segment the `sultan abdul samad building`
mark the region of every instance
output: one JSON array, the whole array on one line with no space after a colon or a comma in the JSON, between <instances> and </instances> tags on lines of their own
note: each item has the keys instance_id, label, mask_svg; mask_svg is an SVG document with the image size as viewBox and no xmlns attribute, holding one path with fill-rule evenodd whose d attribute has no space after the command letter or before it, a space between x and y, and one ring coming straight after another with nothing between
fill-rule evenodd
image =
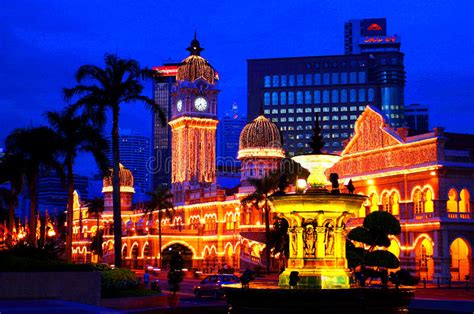
<instances>
[{"instance_id":1,"label":"sultan abdul samad building","mask_svg":"<svg viewBox=\"0 0 474 314\"><path fill-rule=\"evenodd\" d=\"M123 242L122 253L125 265L140 269L147 265L158 266L160 253L164 260L170 250L179 250L185 255L186 267L212 272L225 263L231 267L243 269L264 263L264 221L262 212L240 205L242 197L253 191L248 178L261 178L277 168L285 153L282 147L280 131L276 125L263 116L258 117L244 128L241 134L238 158L242 163L240 188L232 193L216 185L216 139L218 94L216 70L200 55L202 49L195 38L188 49L191 55L183 61L177 72L177 81L172 93L173 106L170 124L172 135L172 189L175 207L173 218L162 218L162 248L158 243L158 228L157 213L145 217L142 208L131 205L134 192L133 176L127 168L120 167ZM389 211L401 221L402 233L393 238L389 250L400 258L402 266L429 280L442 279L463 280L473 272L474 223L470 194L474 189L474 135L448 133L437 127L433 132L411 137L404 128L392 129L383 114L373 107L368 106L355 123L354 134L342 151L340 160L330 171L339 173L341 185L352 180L357 192L369 197L356 216L349 221L351 227L359 225L368 213L378 210ZM104 178L103 194L105 210L99 218L88 215L86 208L76 196L74 211L74 232L73 255L76 262L96 260L91 251L91 239L99 228L104 229L103 253L102 262L113 263L112 178Z\"/></svg>"}]
</instances>

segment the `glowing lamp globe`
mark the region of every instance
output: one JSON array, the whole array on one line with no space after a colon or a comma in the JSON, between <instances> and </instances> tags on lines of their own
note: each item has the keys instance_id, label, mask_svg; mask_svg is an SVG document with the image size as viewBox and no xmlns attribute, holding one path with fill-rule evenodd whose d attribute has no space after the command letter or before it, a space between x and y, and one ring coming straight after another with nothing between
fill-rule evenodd
<instances>
[{"instance_id":1,"label":"glowing lamp globe","mask_svg":"<svg viewBox=\"0 0 474 314\"><path fill-rule=\"evenodd\" d=\"M325 174L325 171L330 168L341 158L340 156L325 154L316 154L312 155L302 155L293 157L292 159L300 164L310 172L307 182L311 185L312 188L321 188L329 184L329 182Z\"/></svg>"}]
</instances>

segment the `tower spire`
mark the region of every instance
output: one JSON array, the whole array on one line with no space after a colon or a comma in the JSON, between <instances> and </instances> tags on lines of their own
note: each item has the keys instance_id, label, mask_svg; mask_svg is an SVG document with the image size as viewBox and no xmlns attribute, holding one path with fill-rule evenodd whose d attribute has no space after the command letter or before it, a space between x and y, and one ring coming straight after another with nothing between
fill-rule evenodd
<instances>
[{"instance_id":1,"label":"tower spire","mask_svg":"<svg viewBox=\"0 0 474 314\"><path fill-rule=\"evenodd\" d=\"M195 30L194 33L194 38L191 42L190 47L186 48L190 53L190 55L193 55L200 56L200 52L204 50L205 49L200 46L200 43L197 39L197 34Z\"/></svg>"}]
</instances>

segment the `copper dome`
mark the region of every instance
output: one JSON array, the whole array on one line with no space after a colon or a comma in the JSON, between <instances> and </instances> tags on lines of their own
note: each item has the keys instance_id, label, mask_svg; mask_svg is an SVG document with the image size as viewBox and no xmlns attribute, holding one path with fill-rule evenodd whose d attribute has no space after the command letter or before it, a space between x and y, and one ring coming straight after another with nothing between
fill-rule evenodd
<instances>
[{"instance_id":1,"label":"copper dome","mask_svg":"<svg viewBox=\"0 0 474 314\"><path fill-rule=\"evenodd\" d=\"M123 166L122 164L119 164L119 168L120 186L121 191L128 190L133 190L134 184L134 178L131 171ZM110 173L109 175L104 177L103 182L103 191L105 191L112 190L113 182L113 169L109 169Z\"/></svg>"},{"instance_id":2,"label":"copper dome","mask_svg":"<svg viewBox=\"0 0 474 314\"><path fill-rule=\"evenodd\" d=\"M249 156L249 152L253 152L253 156L257 149L263 152L258 154L259 156L278 157L284 157L284 153L282 148L281 135L277 126L272 122L262 115L253 121L245 126L240 135L239 152L238 158Z\"/></svg>"},{"instance_id":3,"label":"copper dome","mask_svg":"<svg viewBox=\"0 0 474 314\"><path fill-rule=\"evenodd\" d=\"M191 55L183 61L181 66L178 67L176 79L179 81L188 81L193 82L198 79L201 78L205 80L210 84L214 84L215 80L215 71L208 61L200 56L196 55Z\"/></svg>"},{"instance_id":4,"label":"copper dome","mask_svg":"<svg viewBox=\"0 0 474 314\"><path fill-rule=\"evenodd\" d=\"M205 80L210 84L214 84L216 77L216 72L212 66L210 65L208 61L200 56L200 52L205 49L201 47L199 42L196 38L196 33L194 38L191 42L191 46L186 49L190 52L190 56L183 60L181 65L178 67L176 79L179 81L188 81L193 82L198 79L201 78Z\"/></svg>"}]
</instances>

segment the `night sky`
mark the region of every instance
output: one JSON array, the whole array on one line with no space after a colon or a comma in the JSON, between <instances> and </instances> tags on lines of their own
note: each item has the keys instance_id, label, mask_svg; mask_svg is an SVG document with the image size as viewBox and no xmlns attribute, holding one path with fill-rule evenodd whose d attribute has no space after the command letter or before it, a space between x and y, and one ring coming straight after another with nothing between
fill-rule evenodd
<instances>
[{"instance_id":1,"label":"night sky","mask_svg":"<svg viewBox=\"0 0 474 314\"><path fill-rule=\"evenodd\" d=\"M472 15L474 4L470 1L289 1L136 1L16 1L2 0L0 7L0 144L13 128L44 123L43 112L47 110L59 110L64 104L61 92L63 87L73 87L73 75L81 64L102 64L104 52L116 53L122 57L138 59L142 66L152 67L170 59L180 61L189 54L186 50L196 29L201 45L206 49L202 54L219 71L221 92L219 100L220 115L228 110L234 101L246 112L246 59L276 57L343 54L343 22L354 18L387 17L388 34L397 34L401 36L407 75L404 104L421 103L431 105L430 127L441 125L451 132L474 133L473 119L474 115L474 41ZM151 135L151 114L141 105L124 105L120 123L122 128L130 128L145 135ZM79 164L79 172L87 172L83 162ZM151 85L148 83L146 92L151 96Z\"/></svg>"}]
</instances>

